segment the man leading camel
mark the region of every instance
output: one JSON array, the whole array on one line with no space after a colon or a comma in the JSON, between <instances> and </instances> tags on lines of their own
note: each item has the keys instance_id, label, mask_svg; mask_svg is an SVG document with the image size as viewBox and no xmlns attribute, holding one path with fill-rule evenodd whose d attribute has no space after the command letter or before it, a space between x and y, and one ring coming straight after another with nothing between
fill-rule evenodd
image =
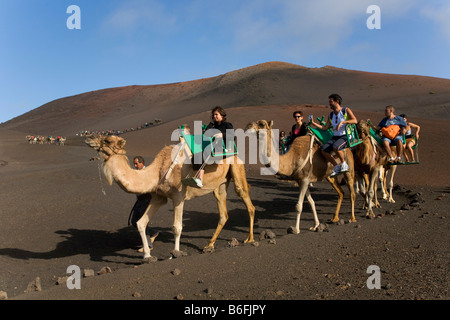
<instances>
[{"instance_id":1,"label":"man leading camel","mask_svg":"<svg viewBox=\"0 0 450 320\"><path fill-rule=\"evenodd\" d=\"M132 224L137 229L137 223L139 220L147 210L150 204L152 197L150 193L146 193L142 194L138 194L137 199L130 213L128 225ZM135 156L133 160L133 164L136 170L141 170L145 168L145 159L141 156ZM153 249L153 243L156 237L158 236L159 232L151 230L148 227L150 236L147 236L150 249ZM142 248L137 251L142 252L143 250Z\"/></svg>"},{"instance_id":2,"label":"man leading camel","mask_svg":"<svg viewBox=\"0 0 450 320\"><path fill-rule=\"evenodd\" d=\"M347 147L348 145L347 137L345 132L346 124L356 124L357 120L352 111L347 107L345 108L341 106L342 102L342 97L337 94L331 94L329 97L329 104L331 109L333 110L330 114L325 125L317 124L312 118L311 123L322 130L326 131L331 127L333 130L333 135L331 139L322 146L321 151L326 160L334 165L334 169L330 176L334 176L343 172L349 171L349 167L345 160L345 155L343 149ZM333 150L340 160L341 164L340 166L335 159L330 155Z\"/></svg>"}]
</instances>

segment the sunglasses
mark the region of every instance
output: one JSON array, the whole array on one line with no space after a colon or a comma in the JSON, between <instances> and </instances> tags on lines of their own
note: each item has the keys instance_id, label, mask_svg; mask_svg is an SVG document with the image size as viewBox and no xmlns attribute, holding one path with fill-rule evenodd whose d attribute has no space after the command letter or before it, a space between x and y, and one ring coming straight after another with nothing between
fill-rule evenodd
<instances>
[{"instance_id":1,"label":"sunglasses","mask_svg":"<svg viewBox=\"0 0 450 320\"><path fill-rule=\"evenodd\" d=\"M294 118L302 118L302 116L294 116Z\"/></svg>"}]
</instances>

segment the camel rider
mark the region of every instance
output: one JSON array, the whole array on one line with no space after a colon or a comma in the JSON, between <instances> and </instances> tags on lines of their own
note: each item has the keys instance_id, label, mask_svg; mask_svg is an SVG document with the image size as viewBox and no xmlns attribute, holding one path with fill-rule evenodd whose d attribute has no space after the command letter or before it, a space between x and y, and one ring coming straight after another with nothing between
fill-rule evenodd
<instances>
[{"instance_id":1,"label":"camel rider","mask_svg":"<svg viewBox=\"0 0 450 320\"><path fill-rule=\"evenodd\" d=\"M212 109L211 114L211 118L212 120L206 128L205 132L205 136L208 136L208 130L215 129L213 132L215 132L214 137L220 141L234 141L234 136L226 136L232 132L233 126L231 123L226 121L226 112L221 106L217 106ZM194 170L198 171L198 178L194 179L198 187L201 188L203 187L203 181L204 171L202 168L201 164L194 163L193 166ZM216 133L218 129L219 133ZM228 150L224 150L225 152Z\"/></svg>"},{"instance_id":2,"label":"camel rider","mask_svg":"<svg viewBox=\"0 0 450 320\"><path fill-rule=\"evenodd\" d=\"M376 130L382 130L382 139L383 147L385 151L389 158L388 161L390 163L402 163L401 157L403 153L403 135L406 130L407 124L403 117L394 115L395 107L391 105L385 106L385 116L377 126L371 125ZM386 136L389 134L387 132L383 132L383 128L389 128L389 127L398 129L397 133L392 133L392 136ZM391 144L396 146L397 159L391 149Z\"/></svg>"},{"instance_id":3,"label":"camel rider","mask_svg":"<svg viewBox=\"0 0 450 320\"><path fill-rule=\"evenodd\" d=\"M137 199L130 213L128 224L130 225L130 222L137 229L137 223L146 211L151 201L152 197L150 193L145 194L141 194L137 195ZM133 160L133 164L136 170L141 170L145 168L145 159L141 156L136 156ZM147 235L149 247L152 249L154 240L158 236L159 232L155 231L149 230L149 235Z\"/></svg>"},{"instance_id":4,"label":"camel rider","mask_svg":"<svg viewBox=\"0 0 450 320\"><path fill-rule=\"evenodd\" d=\"M356 124L357 120L350 108L341 106L342 102L342 97L337 94L331 94L329 97L329 105L332 110L325 125L322 125L311 120L311 124L325 131L332 127L333 129L333 137L322 146L321 151L326 160L334 165L334 169L331 175L331 177L343 172L350 170L345 160L345 155L343 149L345 149L348 145L347 137L345 132L346 124ZM340 160L341 164L340 166L331 155L331 151L334 151Z\"/></svg>"}]
</instances>

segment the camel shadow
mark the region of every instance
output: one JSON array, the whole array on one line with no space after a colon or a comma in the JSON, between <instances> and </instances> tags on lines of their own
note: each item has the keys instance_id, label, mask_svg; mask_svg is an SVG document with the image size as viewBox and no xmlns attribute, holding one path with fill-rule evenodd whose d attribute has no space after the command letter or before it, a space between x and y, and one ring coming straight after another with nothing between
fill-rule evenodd
<instances>
[{"instance_id":1,"label":"camel shadow","mask_svg":"<svg viewBox=\"0 0 450 320\"><path fill-rule=\"evenodd\" d=\"M140 238L135 228L131 227L125 227L114 232L99 230L88 230L72 229L56 231L55 233L60 235L65 239L56 245L55 249L47 252L37 252L16 248L4 248L0 249L0 255L4 256L8 256L15 259L28 260L34 259L43 260L47 260L63 258L79 255L88 255L91 261L100 262L118 262L108 259L108 257L120 257L125 259L120 263L129 264L135 264L135 261L139 254L132 254L136 251L127 251L127 249L137 248L141 243Z\"/></svg>"}]
</instances>

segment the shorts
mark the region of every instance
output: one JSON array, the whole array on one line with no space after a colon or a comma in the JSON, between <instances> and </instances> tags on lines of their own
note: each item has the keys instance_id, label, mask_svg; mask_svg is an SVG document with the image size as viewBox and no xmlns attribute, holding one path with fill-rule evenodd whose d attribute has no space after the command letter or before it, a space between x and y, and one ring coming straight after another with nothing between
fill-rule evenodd
<instances>
[{"instance_id":1,"label":"shorts","mask_svg":"<svg viewBox=\"0 0 450 320\"><path fill-rule=\"evenodd\" d=\"M323 145L321 149L326 152L330 152L334 150L338 150L339 151L347 147L348 145L347 136L345 135L341 136L334 136L327 142Z\"/></svg>"},{"instance_id":2,"label":"shorts","mask_svg":"<svg viewBox=\"0 0 450 320\"><path fill-rule=\"evenodd\" d=\"M398 135L393 139L392 140L384 136L382 136L382 142L386 141L391 145L395 145L399 140L403 142L403 137L402 135Z\"/></svg>"}]
</instances>

